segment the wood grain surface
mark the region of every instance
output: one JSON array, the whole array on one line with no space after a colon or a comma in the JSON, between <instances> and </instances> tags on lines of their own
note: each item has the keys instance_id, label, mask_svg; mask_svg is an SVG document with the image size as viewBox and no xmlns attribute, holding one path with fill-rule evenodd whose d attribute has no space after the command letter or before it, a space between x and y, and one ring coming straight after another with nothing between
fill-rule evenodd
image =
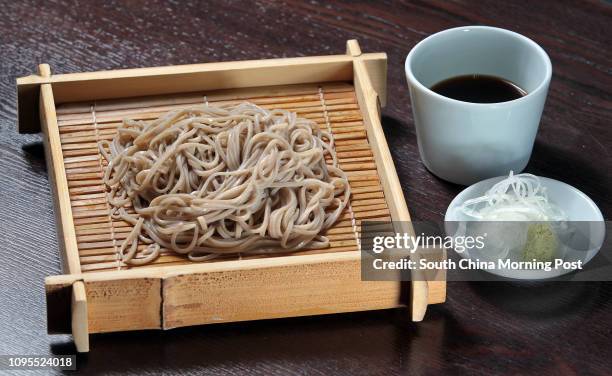
<instances>
[{"instance_id":1,"label":"wood grain surface","mask_svg":"<svg viewBox=\"0 0 612 376\"><path fill-rule=\"evenodd\" d=\"M551 57L554 73L548 99L528 172L562 180L584 191L599 205L606 219L612 218L612 122L612 31L612 7L609 2L540 1L536 2L460 1L371 2L175 1L4 1L0 1L0 250L0 354L62 354L75 352L70 337L46 335L43 278L60 270L51 198L40 135L19 135L16 130L15 78L34 72L38 63L49 63L54 73L193 63L343 53L345 40L357 37L364 52L387 52L389 56L388 102L382 122L413 219L440 221L449 202L463 188L437 179L426 171L419 159L403 64L406 54L419 40L437 31L461 25L482 24L503 27L522 33L542 45ZM89 374L260 374L264 375L395 374L609 374L612 366L612 283L552 283L524 284L449 283L447 303L430 309L424 322L413 324L404 310L395 310L231 324L160 331L96 335L91 338L92 353L78 358L78 369Z\"/></svg>"}]
</instances>

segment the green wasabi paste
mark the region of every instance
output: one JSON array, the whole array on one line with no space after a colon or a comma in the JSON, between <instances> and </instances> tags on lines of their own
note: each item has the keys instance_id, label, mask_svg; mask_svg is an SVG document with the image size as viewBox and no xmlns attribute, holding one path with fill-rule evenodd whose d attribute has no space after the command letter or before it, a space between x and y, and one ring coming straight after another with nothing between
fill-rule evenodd
<instances>
[{"instance_id":1,"label":"green wasabi paste","mask_svg":"<svg viewBox=\"0 0 612 376\"><path fill-rule=\"evenodd\" d=\"M558 245L557 239L550 225L546 223L537 223L529 225L527 233L527 238L526 243L521 253L523 261L538 261L545 262L554 260Z\"/></svg>"}]
</instances>

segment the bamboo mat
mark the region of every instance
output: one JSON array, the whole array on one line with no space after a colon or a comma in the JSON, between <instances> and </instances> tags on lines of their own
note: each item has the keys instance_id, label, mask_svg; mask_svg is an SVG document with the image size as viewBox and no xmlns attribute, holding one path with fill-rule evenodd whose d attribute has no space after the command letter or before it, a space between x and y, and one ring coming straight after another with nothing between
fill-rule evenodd
<instances>
[{"instance_id":1,"label":"bamboo mat","mask_svg":"<svg viewBox=\"0 0 612 376\"><path fill-rule=\"evenodd\" d=\"M165 250L155 262L141 266L128 266L119 260L117 250L131 229L131 225L121 220L111 219L102 177L106 163L99 153L97 142L112 139L123 118L153 120L167 111L207 103L217 105L249 101L267 109L278 108L297 112L299 116L313 120L323 129L331 130L340 166L348 175L352 193L350 203L337 223L325 233L330 239L330 247L323 249L302 251L291 254L304 254L352 251L359 250L359 233L362 220L391 220L380 182L353 86L346 83L327 83L319 85L299 85L218 91L206 93L195 93L158 97L60 104L57 109L58 123L81 264L83 272L139 268L154 266L192 263L184 256ZM280 256L257 256L242 254L234 259ZM140 245L140 252L146 246Z\"/></svg>"}]
</instances>

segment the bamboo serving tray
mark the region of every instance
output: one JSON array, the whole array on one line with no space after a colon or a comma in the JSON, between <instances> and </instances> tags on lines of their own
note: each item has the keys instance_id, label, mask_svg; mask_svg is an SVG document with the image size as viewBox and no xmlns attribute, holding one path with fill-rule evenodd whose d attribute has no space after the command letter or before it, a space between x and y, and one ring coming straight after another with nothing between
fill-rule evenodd
<instances>
[{"instance_id":1,"label":"bamboo serving tray","mask_svg":"<svg viewBox=\"0 0 612 376\"><path fill-rule=\"evenodd\" d=\"M89 333L152 329L168 329L191 325L391 308L407 303L414 321L422 320L427 305L445 301L446 282L412 278L409 302L400 302L401 282L361 281L359 239L362 220L410 221L410 217L381 126L379 108L386 103L386 57L384 53L362 54L356 40L350 40L345 55L202 64L54 75L47 64L39 65L39 74L18 79L19 132L24 133L43 132L49 176L54 197L64 274L46 278L48 333L72 333L78 352L89 351ZM110 218L102 176L106 163L98 151L98 141L113 138L117 127L124 118L151 120L170 110L202 104L226 104L249 101L266 108L284 108L314 121L332 132L341 169L347 172L352 190L350 203L337 223L326 232L331 244L328 248L269 256L242 255L203 263L194 263L167 250L152 264L128 267L119 260L117 249L130 230L128 223Z\"/></svg>"}]
</instances>

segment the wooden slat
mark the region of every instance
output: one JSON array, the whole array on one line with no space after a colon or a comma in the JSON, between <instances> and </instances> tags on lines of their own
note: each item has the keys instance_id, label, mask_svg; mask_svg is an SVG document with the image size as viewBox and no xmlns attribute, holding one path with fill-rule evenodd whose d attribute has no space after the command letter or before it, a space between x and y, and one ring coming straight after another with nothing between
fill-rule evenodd
<instances>
[{"instance_id":1,"label":"wooden slat","mask_svg":"<svg viewBox=\"0 0 612 376\"><path fill-rule=\"evenodd\" d=\"M158 95L194 92L200 90L210 91L240 87L245 88L255 88L267 85L305 84L319 82L348 81L352 79L352 67L353 57L346 55L307 57L185 65L179 66L144 68L56 75L47 77L33 75L17 79L19 128L20 133L35 133L40 129L36 120L38 114L38 105L35 93L41 84L53 84L58 104L77 101L135 97L147 95ZM362 54L359 59L371 61L369 66L386 68L386 53Z\"/></svg>"},{"instance_id":2,"label":"wooden slat","mask_svg":"<svg viewBox=\"0 0 612 376\"><path fill-rule=\"evenodd\" d=\"M62 146L58 129L58 120L55 109L55 102L52 87L48 84L42 84L40 94L40 107L41 123L44 130L44 142L48 172L54 199L57 225L64 271L68 273L81 273L74 223L68 188L62 152ZM47 64L41 64L39 68L41 76L50 76L50 69Z\"/></svg>"},{"instance_id":3,"label":"wooden slat","mask_svg":"<svg viewBox=\"0 0 612 376\"><path fill-rule=\"evenodd\" d=\"M128 270L114 271L91 271L83 274L48 277L45 282L48 291L66 288L77 281L83 281L87 295L89 318L89 332L94 333L128 330L157 329L221 322L342 312L398 307L399 286L398 282L362 281L360 277L359 251L317 255L306 254L293 257L261 258L251 258L236 262L194 263L184 265L168 262L173 268L157 265ZM271 306L267 297L271 295L278 297Z\"/></svg>"},{"instance_id":4,"label":"wooden slat","mask_svg":"<svg viewBox=\"0 0 612 376\"><path fill-rule=\"evenodd\" d=\"M379 98L377 93L374 89L377 85L373 84L366 63L357 59L354 63L354 82L359 105L363 110L366 129L371 146L374 157L378 166L384 166L379 172L385 197L393 203L389 208L391 218L398 227L395 232L414 234L408 210L397 174L380 121L379 112ZM411 270L411 315L413 321L421 321L425 314L428 303L428 285L421 270ZM415 252L410 255L418 262L419 255Z\"/></svg>"}]
</instances>

